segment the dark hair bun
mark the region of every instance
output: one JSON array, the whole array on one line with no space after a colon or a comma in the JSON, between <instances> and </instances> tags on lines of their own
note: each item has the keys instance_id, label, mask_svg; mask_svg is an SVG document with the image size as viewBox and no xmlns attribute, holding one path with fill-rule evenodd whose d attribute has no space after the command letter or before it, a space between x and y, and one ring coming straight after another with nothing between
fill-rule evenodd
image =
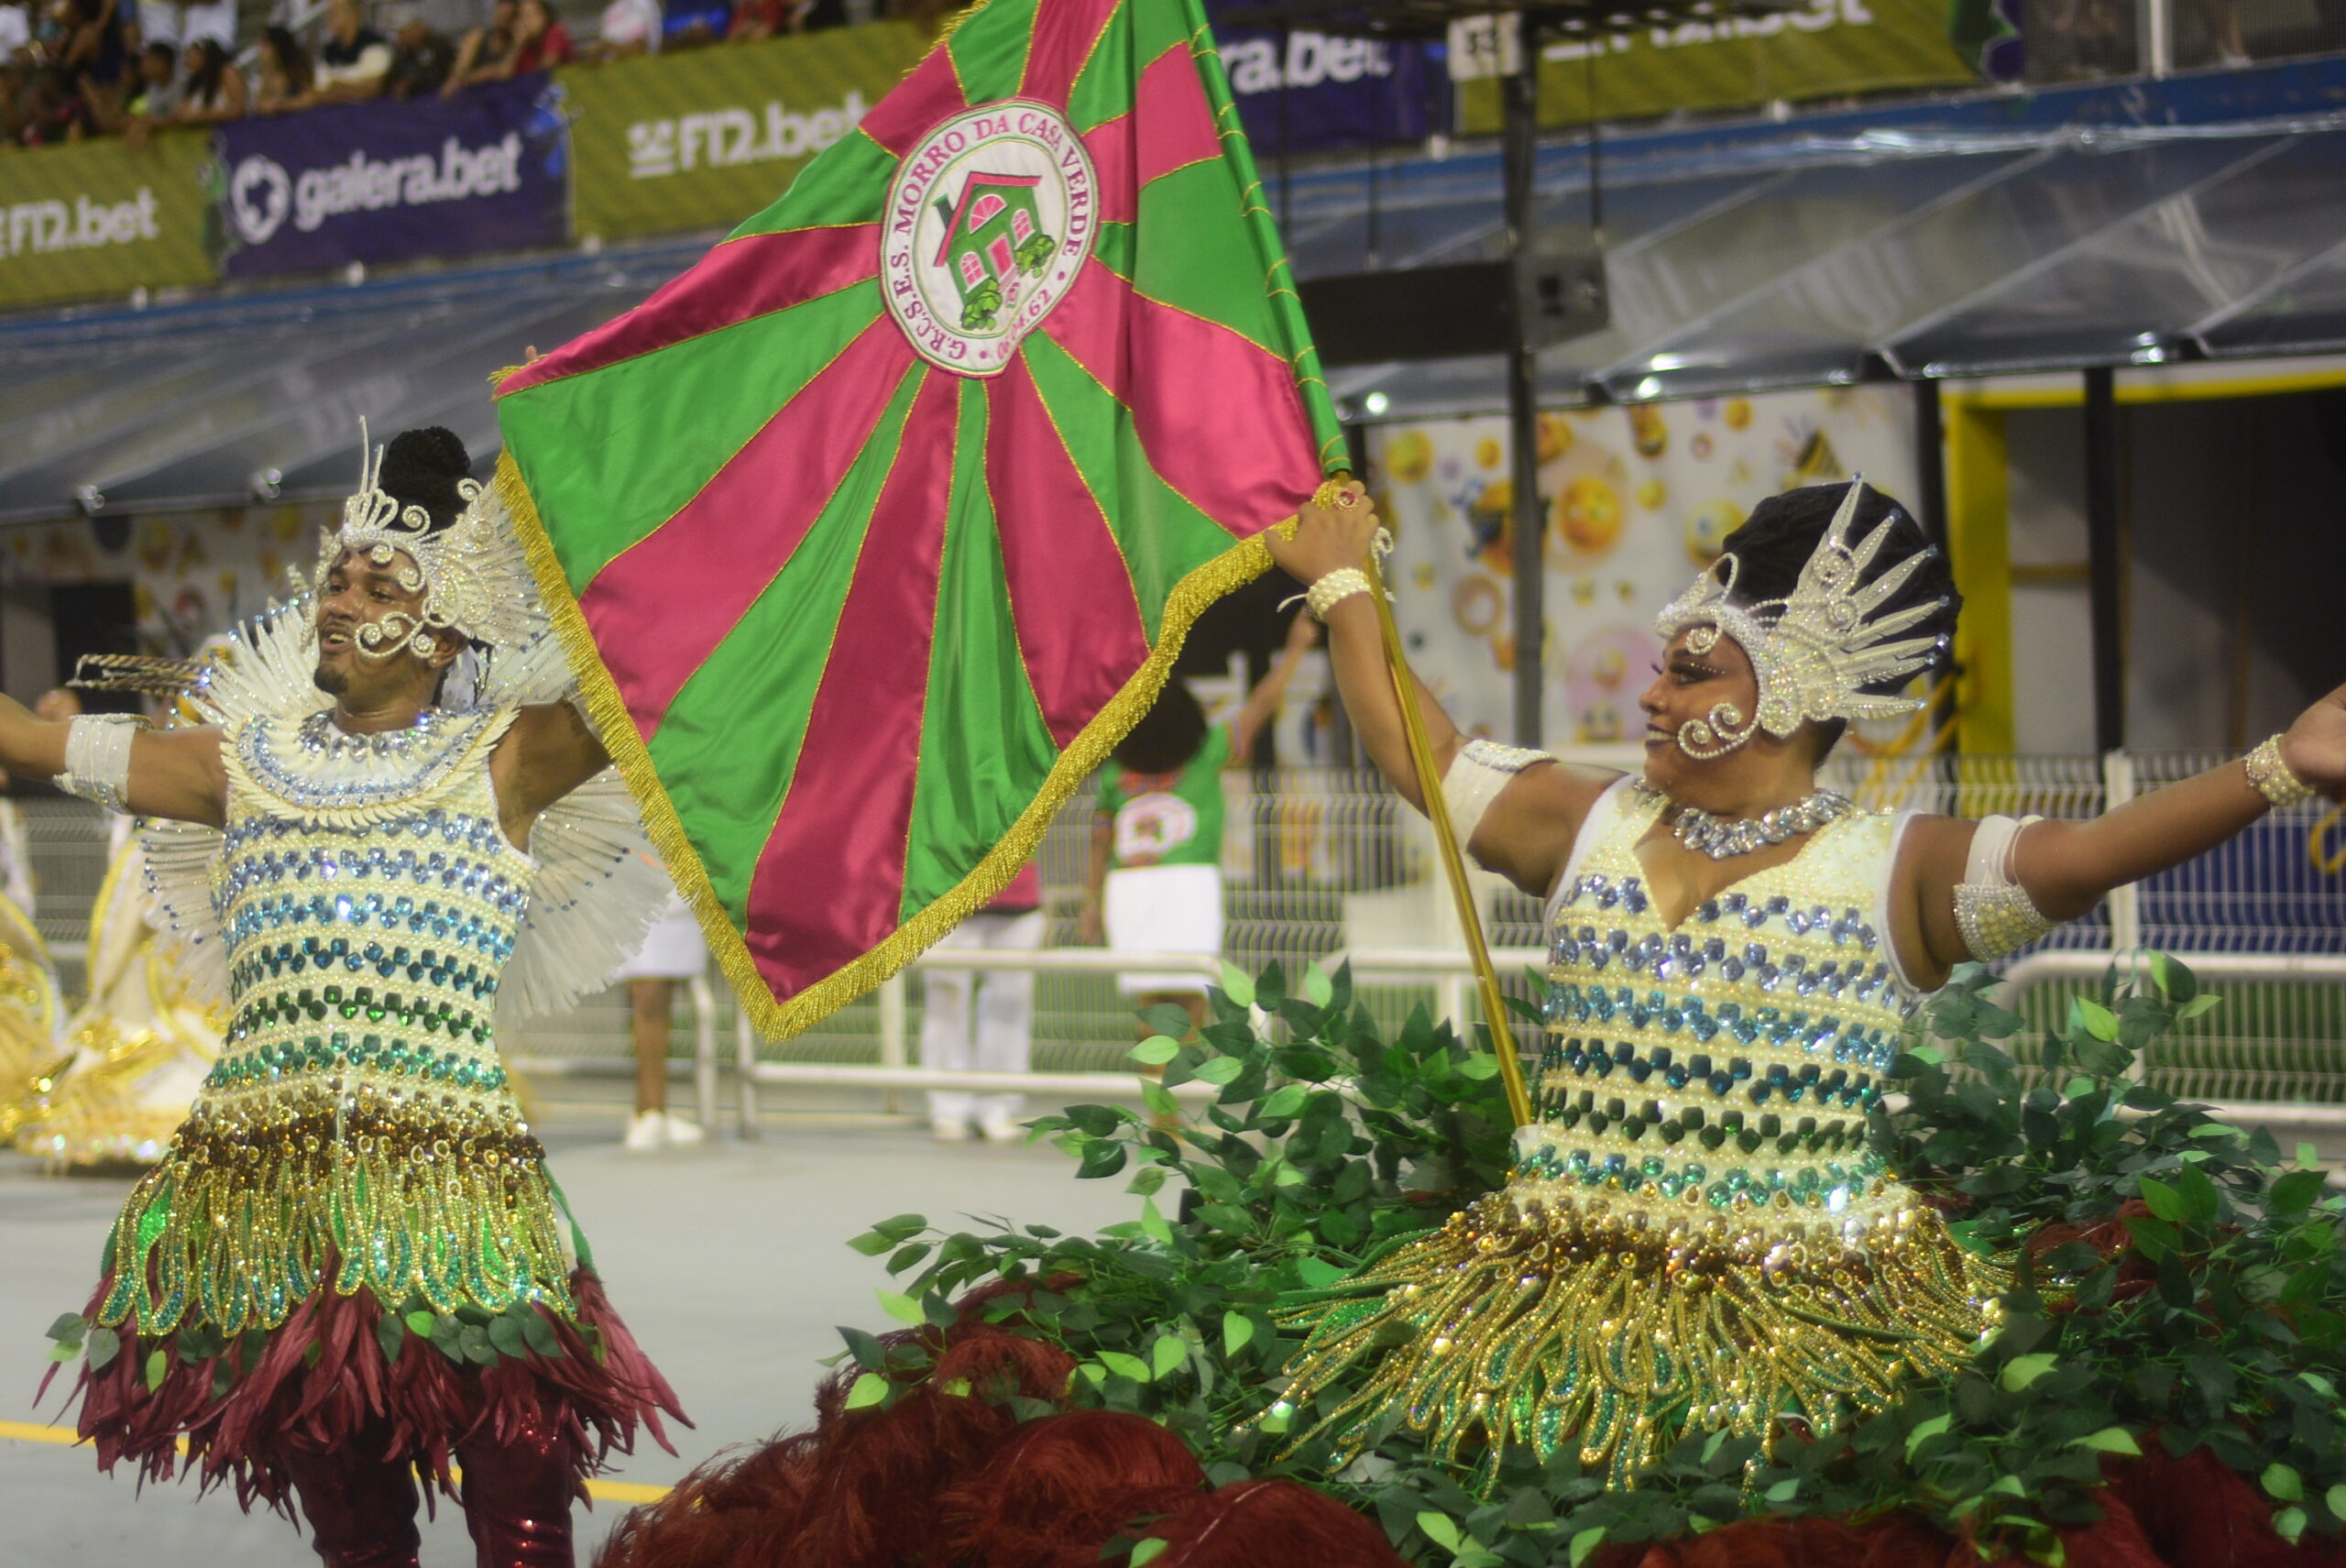
<instances>
[{"instance_id":1,"label":"dark hair bun","mask_svg":"<svg viewBox=\"0 0 2346 1568\"><path fill-rule=\"evenodd\" d=\"M466 505L456 483L469 476L470 457L461 439L446 428L434 426L405 430L393 437L385 450L377 481L382 489L404 504L422 506L431 514L435 529L449 526Z\"/></svg>"}]
</instances>

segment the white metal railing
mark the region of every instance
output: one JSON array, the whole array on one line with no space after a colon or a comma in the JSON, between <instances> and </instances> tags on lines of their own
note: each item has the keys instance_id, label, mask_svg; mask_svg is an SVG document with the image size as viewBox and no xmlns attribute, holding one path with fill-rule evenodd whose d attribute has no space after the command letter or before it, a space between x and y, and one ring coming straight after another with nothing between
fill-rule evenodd
<instances>
[{"instance_id":1,"label":"white metal railing","mask_svg":"<svg viewBox=\"0 0 2346 1568\"><path fill-rule=\"evenodd\" d=\"M777 1062L759 1059L756 1038L745 1014L737 1021L735 1064L738 1124L744 1135L755 1135L758 1084L885 1089L895 1091L936 1090L1130 1095L1139 1076L1133 1071L1012 1072L937 1069L910 1065L904 972L882 984L879 1003L881 1023L879 1063ZM1223 969L1220 958L1192 953L1116 952L1096 948L1016 949L956 948L925 952L907 968L1043 973L1116 974L1128 971L1191 974L1209 984L1219 983ZM1349 961L1355 979L1391 983L1432 982L1438 1015L1464 1027L1473 977L1472 962L1464 950L1425 948L1339 953L1321 961L1326 970ZM1508 969L1544 961L1539 948L1499 948L1491 953L1495 965Z\"/></svg>"}]
</instances>

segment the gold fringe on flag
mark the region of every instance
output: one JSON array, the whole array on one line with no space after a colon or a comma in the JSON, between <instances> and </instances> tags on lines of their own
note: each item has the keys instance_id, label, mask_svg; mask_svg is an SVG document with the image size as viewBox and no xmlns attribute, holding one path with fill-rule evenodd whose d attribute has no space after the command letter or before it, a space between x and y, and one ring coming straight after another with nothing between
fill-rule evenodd
<instances>
[{"instance_id":1,"label":"gold fringe on flag","mask_svg":"<svg viewBox=\"0 0 2346 1568\"><path fill-rule=\"evenodd\" d=\"M557 637L580 684L586 716L642 810L647 829L754 1026L769 1039L789 1039L884 982L1000 893L1038 848L1058 811L1153 705L1171 674L1191 625L1210 605L1269 569L1270 554L1259 536L1240 543L1186 575L1167 598L1157 641L1144 663L1060 755L1035 798L988 854L959 883L918 912L874 948L787 1001L777 1001L716 893L607 669L510 449L499 458L493 484L510 513Z\"/></svg>"}]
</instances>

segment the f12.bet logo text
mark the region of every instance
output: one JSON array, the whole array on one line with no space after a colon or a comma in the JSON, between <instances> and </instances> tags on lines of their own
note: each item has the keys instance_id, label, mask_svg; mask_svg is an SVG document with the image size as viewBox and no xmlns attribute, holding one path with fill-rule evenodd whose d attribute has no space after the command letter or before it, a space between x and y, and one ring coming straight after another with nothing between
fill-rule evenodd
<instances>
[{"instance_id":1,"label":"f12.bet logo text","mask_svg":"<svg viewBox=\"0 0 2346 1568\"><path fill-rule=\"evenodd\" d=\"M141 187L135 198L116 203L94 201L84 193L69 202L59 197L0 206L0 258L14 258L152 241L160 237L156 199L150 188Z\"/></svg>"}]
</instances>

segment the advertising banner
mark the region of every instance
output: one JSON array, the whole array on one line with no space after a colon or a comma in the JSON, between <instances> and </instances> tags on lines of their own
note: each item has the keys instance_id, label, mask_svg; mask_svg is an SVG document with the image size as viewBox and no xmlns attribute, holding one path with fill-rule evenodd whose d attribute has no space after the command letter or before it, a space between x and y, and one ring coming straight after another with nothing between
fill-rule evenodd
<instances>
[{"instance_id":1,"label":"advertising banner","mask_svg":"<svg viewBox=\"0 0 2346 1568\"><path fill-rule=\"evenodd\" d=\"M911 26L890 21L729 47L576 66L559 72L576 160L573 227L580 239L731 227L776 199L808 160L846 136L920 59L926 41Z\"/></svg>"},{"instance_id":2,"label":"advertising banner","mask_svg":"<svg viewBox=\"0 0 2346 1568\"><path fill-rule=\"evenodd\" d=\"M372 263L556 245L564 239L565 137L546 75L535 74L442 98L352 104L282 117L237 120L218 127L228 275L247 276L327 269L354 261Z\"/></svg>"},{"instance_id":3,"label":"advertising banner","mask_svg":"<svg viewBox=\"0 0 2346 1568\"><path fill-rule=\"evenodd\" d=\"M1979 78L1950 38L1946 0L1812 0L1805 10L1637 28L1595 38L1550 41L1543 49L1540 70L1540 119L1549 126L1650 117L1683 110L1715 110L1883 91L1974 84ZM1496 132L1501 124L1497 82L1485 80L1459 82L1460 129L1468 134Z\"/></svg>"},{"instance_id":4,"label":"advertising banner","mask_svg":"<svg viewBox=\"0 0 2346 1568\"><path fill-rule=\"evenodd\" d=\"M1245 131L1259 160L1274 159L1282 153L1420 140L1430 132L1446 128L1448 78L1438 66L1431 68L1420 44L1338 37L1306 31L1289 33L1216 27L1217 42Z\"/></svg>"},{"instance_id":5,"label":"advertising banner","mask_svg":"<svg viewBox=\"0 0 2346 1568\"><path fill-rule=\"evenodd\" d=\"M1760 499L1792 487L1845 479L1855 470L1895 499L1911 499L1914 487L1912 393L1903 387L1858 387L1693 401L1542 412L1538 428L1540 509L1547 529L1544 743L1573 745L1637 742L1643 729L1637 701L1661 651L1651 624ZM1503 416L1374 427L1370 434L1371 481L1395 535L1394 609L1415 669L1464 731L1512 740L1513 568L1508 443Z\"/></svg>"},{"instance_id":6,"label":"advertising banner","mask_svg":"<svg viewBox=\"0 0 2346 1568\"><path fill-rule=\"evenodd\" d=\"M192 130L159 135L137 150L120 138L23 150L0 159L0 307L11 308L126 292L137 287L203 283L218 275L205 239L208 211L202 176L211 148L208 135Z\"/></svg>"}]
</instances>

